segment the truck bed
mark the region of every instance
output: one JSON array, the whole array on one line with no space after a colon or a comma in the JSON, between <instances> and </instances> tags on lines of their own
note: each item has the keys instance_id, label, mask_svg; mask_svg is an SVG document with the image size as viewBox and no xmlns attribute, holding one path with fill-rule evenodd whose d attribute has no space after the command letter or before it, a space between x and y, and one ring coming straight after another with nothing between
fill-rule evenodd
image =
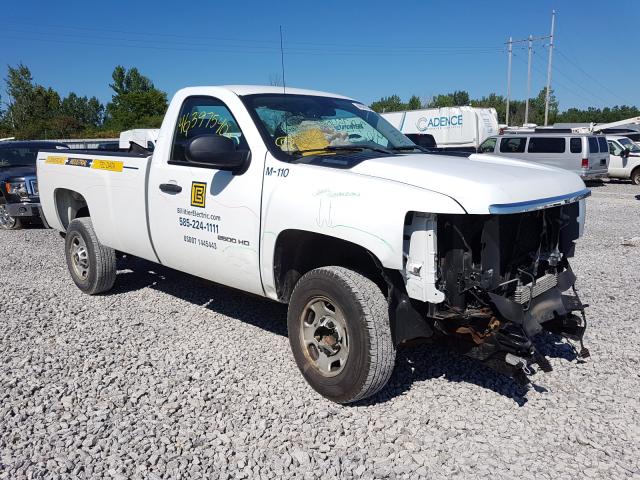
<instances>
[{"instance_id":1,"label":"truck bed","mask_svg":"<svg viewBox=\"0 0 640 480\"><path fill-rule=\"evenodd\" d=\"M149 236L147 208L147 175L151 157L139 153L117 152L94 150L43 150L38 153L37 168L39 186L45 218L52 228L64 231L75 214L73 205L63 212L56 208L56 197L60 195L72 195L68 192L77 192L83 196L86 203L91 206L91 215L98 237L103 244L118 250L150 260L157 261Z\"/></svg>"}]
</instances>

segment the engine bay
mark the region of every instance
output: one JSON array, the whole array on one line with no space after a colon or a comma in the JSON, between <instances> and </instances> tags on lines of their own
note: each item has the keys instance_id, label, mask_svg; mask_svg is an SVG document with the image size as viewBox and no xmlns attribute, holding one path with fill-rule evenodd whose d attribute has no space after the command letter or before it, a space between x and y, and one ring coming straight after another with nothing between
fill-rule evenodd
<instances>
[{"instance_id":1,"label":"engine bay","mask_svg":"<svg viewBox=\"0 0 640 480\"><path fill-rule=\"evenodd\" d=\"M433 286L444 298L437 303L424 302L421 312L433 332L433 337L442 340L456 350L476 359L499 371L512 377L519 383L526 384L535 364L544 371L552 370L549 361L537 350L533 338L545 330L579 343L581 348L575 355L585 358L590 354L582 342L586 327L585 306L579 299L575 287L576 278L569 265L580 231L579 216L581 207L576 203L528 212L500 215L464 215L444 214L431 217L428 224L433 227L437 245Z\"/></svg>"}]
</instances>

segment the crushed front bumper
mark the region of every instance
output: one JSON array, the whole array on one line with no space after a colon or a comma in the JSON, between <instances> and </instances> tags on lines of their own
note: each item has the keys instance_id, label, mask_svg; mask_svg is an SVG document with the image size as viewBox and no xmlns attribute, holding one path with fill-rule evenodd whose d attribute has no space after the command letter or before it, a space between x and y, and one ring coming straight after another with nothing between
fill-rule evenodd
<instances>
[{"instance_id":1,"label":"crushed front bumper","mask_svg":"<svg viewBox=\"0 0 640 480\"><path fill-rule=\"evenodd\" d=\"M579 351L569 343L577 358L585 358L590 356L588 349L584 347L583 339L587 326L585 310L588 306L582 303L574 287L576 277L570 268L557 275L557 282L544 289L534 290L535 284L531 290L531 295L517 300L489 293L492 303L500 316L508 322L506 328L497 331L493 338L488 341L481 352L474 352L470 355L485 361L490 366L511 376L520 384L529 384L528 375L534 372L532 366L536 364L543 371L552 371L551 364L537 349L532 340L543 330L563 337L570 341L579 342L581 347Z\"/></svg>"}]
</instances>

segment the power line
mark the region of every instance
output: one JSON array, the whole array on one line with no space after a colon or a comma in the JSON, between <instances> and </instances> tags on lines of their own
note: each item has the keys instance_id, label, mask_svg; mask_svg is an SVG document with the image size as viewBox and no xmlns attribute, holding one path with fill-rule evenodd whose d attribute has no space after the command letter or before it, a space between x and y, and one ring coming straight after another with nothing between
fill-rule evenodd
<instances>
[{"instance_id":1,"label":"power line","mask_svg":"<svg viewBox=\"0 0 640 480\"><path fill-rule=\"evenodd\" d=\"M632 102L628 102L612 90L590 74L568 56L561 51L556 48L557 53L559 54L576 68L584 75L590 79L611 95L619 100L622 100L624 104L628 105L632 105Z\"/></svg>"},{"instance_id":2,"label":"power line","mask_svg":"<svg viewBox=\"0 0 640 480\"><path fill-rule=\"evenodd\" d=\"M279 52L279 47L272 47L219 45L201 45L187 44L187 47L173 46L181 44L173 42L169 45L162 45L162 43L123 38L107 37L93 37L116 42L116 43L104 43L87 41L85 36L80 40L75 40L79 35L58 33L54 37L42 32L33 32L27 37L19 37L0 33L0 38L28 41L63 43L63 44L96 46L118 48L139 48L157 50L167 50L201 52L236 53L259 54L269 54ZM286 53L294 55L337 56L412 56L463 55L494 54L502 51L502 49L479 51L469 50L447 51L417 51L413 52L401 51L334 51L326 50L318 51L299 49L285 49ZM69 40L55 38L62 35L67 36Z\"/></svg>"},{"instance_id":3,"label":"power line","mask_svg":"<svg viewBox=\"0 0 640 480\"><path fill-rule=\"evenodd\" d=\"M46 24L27 22L15 21L11 22L4 22L4 31L8 28L16 30L15 23L26 25L29 29L21 31L30 35L37 33L36 27L54 28L56 32L48 32L54 35L71 35L67 33L59 32L60 28L75 31L82 30L92 32L92 37L97 38L94 32L116 33L118 37L102 37L106 39L121 39L122 34L138 36L208 40L218 42L238 42L242 44L254 44L260 47L278 49L278 41L263 39L252 40L226 37L219 37L196 35L185 35L160 32L146 32L126 30L86 27L75 25L71 26L56 24ZM491 46L441 46L437 47L401 45L391 47L387 44L373 44L335 43L300 41L288 41L287 44L304 45L326 48L327 46L354 49L377 50L375 51L387 50L394 51L398 50L405 51L426 51L435 50L444 52L460 50L468 51L485 50L490 50L494 51L503 50L502 46L495 45ZM86 37L81 34L70 34L76 36ZM143 38L130 40L147 41ZM273 44L270 48L264 44Z\"/></svg>"},{"instance_id":4,"label":"power line","mask_svg":"<svg viewBox=\"0 0 640 480\"><path fill-rule=\"evenodd\" d=\"M563 82L559 82L557 79L553 82L557 85L576 96L577 96L590 103L593 102L593 98L589 98L585 96L579 92L576 92L574 88L568 86ZM533 71L539 75L541 79L545 79L547 75L532 62L532 67ZM527 64L527 62L519 56L514 54L513 57L524 64Z\"/></svg>"}]
</instances>

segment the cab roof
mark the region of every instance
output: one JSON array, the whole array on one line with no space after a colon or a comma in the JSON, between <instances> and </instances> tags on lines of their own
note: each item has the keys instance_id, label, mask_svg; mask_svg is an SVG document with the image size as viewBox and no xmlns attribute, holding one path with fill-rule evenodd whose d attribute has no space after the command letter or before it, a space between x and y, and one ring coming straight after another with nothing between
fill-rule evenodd
<instances>
[{"instance_id":1,"label":"cab roof","mask_svg":"<svg viewBox=\"0 0 640 480\"><path fill-rule=\"evenodd\" d=\"M222 85L218 86L208 86L228 90L240 96L258 94L282 94L282 93L294 95L309 95L320 96L352 100L354 99L337 94L327 92L305 89L277 86L253 85ZM206 88L207 86L202 86Z\"/></svg>"}]
</instances>

